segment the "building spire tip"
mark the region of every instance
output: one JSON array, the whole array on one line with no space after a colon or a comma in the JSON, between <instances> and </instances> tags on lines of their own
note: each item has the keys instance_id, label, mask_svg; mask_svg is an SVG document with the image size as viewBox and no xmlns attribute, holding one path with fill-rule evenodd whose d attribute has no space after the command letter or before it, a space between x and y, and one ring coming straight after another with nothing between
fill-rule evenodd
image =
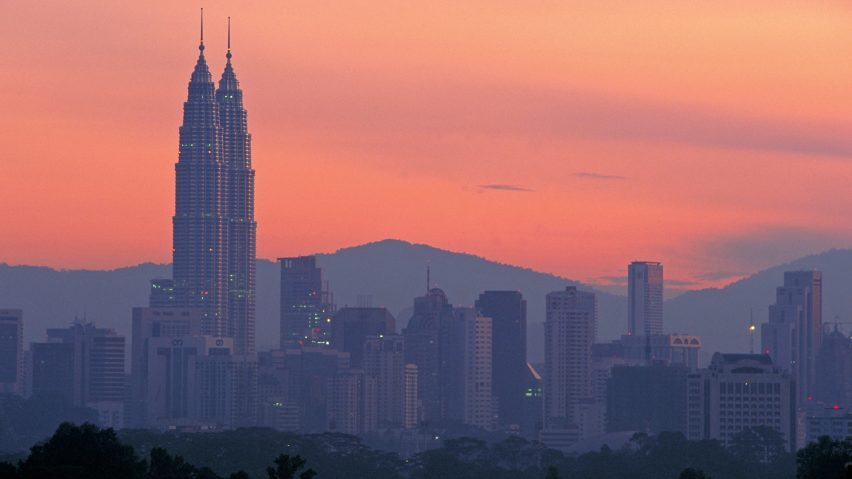
<instances>
[{"instance_id":1,"label":"building spire tip","mask_svg":"<svg viewBox=\"0 0 852 479\"><path fill-rule=\"evenodd\" d=\"M199 49L203 54L204 46L204 33L203 12L203 8L202 6L200 13L200 42Z\"/></svg>"},{"instance_id":2,"label":"building spire tip","mask_svg":"<svg viewBox=\"0 0 852 479\"><path fill-rule=\"evenodd\" d=\"M229 61L231 57L231 40L230 42L231 34L231 18L229 15L227 18L227 52L226 57Z\"/></svg>"}]
</instances>

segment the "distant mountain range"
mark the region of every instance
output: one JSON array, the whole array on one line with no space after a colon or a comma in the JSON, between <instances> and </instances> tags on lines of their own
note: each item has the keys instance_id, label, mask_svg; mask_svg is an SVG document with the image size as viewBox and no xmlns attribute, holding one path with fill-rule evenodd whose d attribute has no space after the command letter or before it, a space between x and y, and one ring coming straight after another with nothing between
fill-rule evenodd
<instances>
[{"instance_id":1,"label":"distant mountain range","mask_svg":"<svg viewBox=\"0 0 852 479\"><path fill-rule=\"evenodd\" d=\"M396 316L399 329L407 323L414 297L425 293L426 267L431 266L433 284L446 292L451 304L471 306L481 291L492 289L520 290L528 302L528 340L530 361L540 361L543 357L544 296L571 284L588 289L595 289L569 279L524 268L492 262L480 257L397 240L385 240L318 255L318 262L323 269L338 306L355 305L360 295L371 296L373 306L385 306ZM129 338L131 307L146 306L150 279L171 277L170 265L147 264L107 271L68 270L0 264L0 306L24 309L26 342L43 340L46 327L60 327L71 322L75 316L83 316L101 326L114 328ZM852 295L843 292L852 286L852 250L832 250L771 268L723 288L687 292L665 303L665 324L668 331L703 335L705 351L747 351L750 345L747 332L750 310L758 323L766 320L768 306L774 299L774 290L782 281L783 271L795 269L818 269L824 272L824 315L826 320L852 312ZM277 346L279 270L276 262L259 259L257 282L257 345L261 349ZM626 327L626 297L598 291L599 311L598 338L604 340L617 338ZM754 341L759 349L759 335Z\"/></svg>"}]
</instances>

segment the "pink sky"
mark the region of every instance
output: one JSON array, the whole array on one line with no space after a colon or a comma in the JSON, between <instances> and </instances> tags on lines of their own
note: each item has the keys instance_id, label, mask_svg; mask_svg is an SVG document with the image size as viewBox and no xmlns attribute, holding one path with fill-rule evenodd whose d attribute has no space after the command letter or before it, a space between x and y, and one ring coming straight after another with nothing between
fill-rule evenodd
<instances>
[{"instance_id":1,"label":"pink sky","mask_svg":"<svg viewBox=\"0 0 852 479\"><path fill-rule=\"evenodd\" d=\"M257 176L258 256L268 257L324 252L391 236L593 282L625 275L627 262L636 259L663 261L670 284L691 287L723 284L733 278L802 255L852 243L852 7L843 1L538 1L398 2L379 0L337 2L205 1L207 58L217 80L224 63L226 16L232 15L234 64L245 93ZM0 126L6 147L0 173L1 262L70 268L111 268L147 261L170 262L177 134L187 82L197 55L198 2L105 2L82 0L75 2L19 2L5 7L0 26L4 36L0 88L5 93Z\"/></svg>"}]
</instances>

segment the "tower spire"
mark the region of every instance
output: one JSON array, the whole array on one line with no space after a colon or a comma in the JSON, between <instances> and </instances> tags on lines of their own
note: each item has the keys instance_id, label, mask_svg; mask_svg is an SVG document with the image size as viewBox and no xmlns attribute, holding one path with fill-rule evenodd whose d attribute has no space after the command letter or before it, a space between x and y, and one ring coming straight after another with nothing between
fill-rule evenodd
<instances>
[{"instance_id":1,"label":"tower spire","mask_svg":"<svg viewBox=\"0 0 852 479\"><path fill-rule=\"evenodd\" d=\"M431 265L427 264L426 281L426 293L428 294L430 290L430 266Z\"/></svg>"},{"instance_id":2,"label":"tower spire","mask_svg":"<svg viewBox=\"0 0 852 479\"><path fill-rule=\"evenodd\" d=\"M204 47L205 49L203 42L204 38L204 34L203 13L203 7L201 8L200 21L200 41L199 50L203 53Z\"/></svg>"},{"instance_id":3,"label":"tower spire","mask_svg":"<svg viewBox=\"0 0 852 479\"><path fill-rule=\"evenodd\" d=\"M227 52L226 57L229 62L231 57L232 57L231 52L231 44L230 39L231 27L230 16L228 16L227 29Z\"/></svg>"}]
</instances>

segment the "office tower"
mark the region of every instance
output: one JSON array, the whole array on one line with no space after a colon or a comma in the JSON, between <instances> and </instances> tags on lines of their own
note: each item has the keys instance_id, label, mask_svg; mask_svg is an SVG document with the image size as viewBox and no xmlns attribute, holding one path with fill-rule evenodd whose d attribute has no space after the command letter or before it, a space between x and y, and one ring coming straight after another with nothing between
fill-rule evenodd
<instances>
[{"instance_id":1,"label":"office tower","mask_svg":"<svg viewBox=\"0 0 852 479\"><path fill-rule=\"evenodd\" d=\"M323 282L322 271L316 264L316 259L313 255L304 257L278 258L281 268L280 301L280 342L282 350L290 345L312 343L327 344L330 325L334 311L333 301Z\"/></svg>"},{"instance_id":2,"label":"office tower","mask_svg":"<svg viewBox=\"0 0 852 479\"><path fill-rule=\"evenodd\" d=\"M816 359L822 340L822 274L817 271L789 271L784 273L784 286L776 288L776 303L769 306L769 322L762 325L761 335L763 352L771 356L775 364L790 372L795 381L800 405L804 405L813 395L816 381Z\"/></svg>"},{"instance_id":3,"label":"office tower","mask_svg":"<svg viewBox=\"0 0 852 479\"><path fill-rule=\"evenodd\" d=\"M542 428L543 408L543 397L542 378L539 372L539 369L530 363L527 363L525 390L522 406L523 406L523 421L521 425L521 434L528 439L533 440L538 439L538 435Z\"/></svg>"},{"instance_id":4,"label":"office tower","mask_svg":"<svg viewBox=\"0 0 852 479\"><path fill-rule=\"evenodd\" d=\"M132 315L130 396L129 400L127 423L135 427L143 427L149 424L149 412L152 406L145 404L149 399L148 389L150 384L157 392L166 387L164 382L156 382L164 376L149 374L149 357L153 358L160 354L157 349L151 351L151 344L155 339L162 338L168 343L174 339L180 342L175 344L176 355L183 354L181 345L186 344L186 338L202 335L202 324L204 320L204 310L197 309L162 307L151 307L147 308L133 308ZM158 412L160 418L180 417L173 414L166 416ZM187 363L174 366L180 368L191 367ZM176 408L164 406L165 410L174 411ZM166 348L161 340L159 348ZM161 395L156 397L165 400ZM173 391L168 394L178 394ZM181 372L185 375L190 373Z\"/></svg>"},{"instance_id":5,"label":"office tower","mask_svg":"<svg viewBox=\"0 0 852 479\"><path fill-rule=\"evenodd\" d=\"M33 383L34 393L49 390L53 387L46 383L57 380L61 386L55 388L68 398L74 405L92 408L98 412L101 425L112 427L122 427L124 423L124 404L126 393L125 362L125 338L110 329L98 328L90 323L77 322L67 329L47 329L47 343L33 343L34 357L34 374ZM68 374L68 378L58 378L53 368ZM54 347L55 343L62 343L65 347ZM65 360L66 366L59 363Z\"/></svg>"},{"instance_id":6,"label":"office tower","mask_svg":"<svg viewBox=\"0 0 852 479\"><path fill-rule=\"evenodd\" d=\"M174 280L170 279L153 279L151 282L151 286L149 296L149 307L154 308L163 308L176 306L176 301L174 284Z\"/></svg>"},{"instance_id":7,"label":"office tower","mask_svg":"<svg viewBox=\"0 0 852 479\"><path fill-rule=\"evenodd\" d=\"M287 357L287 351L283 350L260 351L258 361L258 425L262 427L269 427L283 431L300 431L300 411L295 392L294 373L288 368Z\"/></svg>"},{"instance_id":8,"label":"office tower","mask_svg":"<svg viewBox=\"0 0 852 479\"><path fill-rule=\"evenodd\" d=\"M405 404L405 373L404 340L399 334L367 336L363 342L363 369L365 378L373 378L376 383L376 423L378 428L393 427L402 427L404 422Z\"/></svg>"},{"instance_id":9,"label":"office tower","mask_svg":"<svg viewBox=\"0 0 852 479\"><path fill-rule=\"evenodd\" d=\"M632 431L641 431L657 434L663 432L686 432L687 376L689 369L683 367L654 364L649 366L635 366L617 365L612 368L607 390L606 407L606 428L607 432Z\"/></svg>"},{"instance_id":10,"label":"office tower","mask_svg":"<svg viewBox=\"0 0 852 479\"><path fill-rule=\"evenodd\" d=\"M632 262L628 268L628 335L639 336L659 335L663 333L663 267L661 263L655 262Z\"/></svg>"},{"instance_id":11,"label":"office tower","mask_svg":"<svg viewBox=\"0 0 852 479\"><path fill-rule=\"evenodd\" d=\"M448 337L445 339L443 347L448 367L440 382L444 385L442 402L445 406L446 419L490 430L494 428L495 424L493 408L492 380L492 320L479 314L475 308L453 307L453 316Z\"/></svg>"},{"instance_id":12,"label":"office tower","mask_svg":"<svg viewBox=\"0 0 852 479\"><path fill-rule=\"evenodd\" d=\"M820 437L827 436L836 441L850 440L852 437L852 414L843 408L828 407L816 412L809 412L805 418L805 425L804 444L798 445L803 448L806 444L818 441Z\"/></svg>"},{"instance_id":13,"label":"office tower","mask_svg":"<svg viewBox=\"0 0 852 479\"><path fill-rule=\"evenodd\" d=\"M387 309L382 307L344 307L335 313L331 325L331 346L338 350L350 353L351 368L361 368L364 344L365 339L370 336L395 334L396 328L396 320Z\"/></svg>"},{"instance_id":14,"label":"office tower","mask_svg":"<svg viewBox=\"0 0 852 479\"><path fill-rule=\"evenodd\" d=\"M408 363L410 364L405 364L404 375L404 398L403 427L406 429L414 429L420 424L420 405L418 393L418 377L417 365Z\"/></svg>"},{"instance_id":15,"label":"office tower","mask_svg":"<svg viewBox=\"0 0 852 479\"><path fill-rule=\"evenodd\" d=\"M73 343L51 342L31 343L32 359L32 379L31 392L33 397L44 396L52 396L61 398L70 404L75 404L75 347Z\"/></svg>"},{"instance_id":16,"label":"office tower","mask_svg":"<svg viewBox=\"0 0 852 479\"><path fill-rule=\"evenodd\" d=\"M203 309L206 316L203 325L204 334L221 337L228 333L227 294L229 220L227 216L229 203L225 198L227 184L219 107L215 94L215 87L204 56L203 30L202 26L200 53L189 83L187 100L184 104L182 125L179 130L179 157L176 167L176 200L173 221L173 272L176 306Z\"/></svg>"},{"instance_id":17,"label":"office tower","mask_svg":"<svg viewBox=\"0 0 852 479\"><path fill-rule=\"evenodd\" d=\"M250 354L255 352L256 224L254 217L254 172L252 168L251 137L247 129L247 114L243 104L243 95L231 62L232 55L230 45L230 18L228 28L228 48L225 67L216 93L222 136L222 154L224 179L222 208L227 220L227 301L228 323L227 335L234 338L235 354Z\"/></svg>"},{"instance_id":18,"label":"office tower","mask_svg":"<svg viewBox=\"0 0 852 479\"><path fill-rule=\"evenodd\" d=\"M687 382L687 439L692 440L717 439L728 447L733 437L744 429L765 426L780 432L790 451L795 450L796 426L795 386L790 376L774 363L768 355L734 354L715 353L709 367L689 374Z\"/></svg>"},{"instance_id":19,"label":"office tower","mask_svg":"<svg viewBox=\"0 0 852 479\"><path fill-rule=\"evenodd\" d=\"M492 387L497 405L497 414L500 425L519 427L523 422L523 404L528 372L526 357L526 302L519 291L485 291L474 304L481 314L492 319Z\"/></svg>"},{"instance_id":20,"label":"office tower","mask_svg":"<svg viewBox=\"0 0 852 479\"><path fill-rule=\"evenodd\" d=\"M816 382L814 395L815 399L827 405L837 405L846 410L852 410L852 339L836 330L824 336L821 347L816 359Z\"/></svg>"},{"instance_id":21,"label":"office tower","mask_svg":"<svg viewBox=\"0 0 852 479\"><path fill-rule=\"evenodd\" d=\"M24 391L24 362L23 339L23 314L21 309L0 309L0 393L8 393L22 395Z\"/></svg>"},{"instance_id":22,"label":"office tower","mask_svg":"<svg viewBox=\"0 0 852 479\"><path fill-rule=\"evenodd\" d=\"M446 381L450 369L458 366L449 363L446 348L448 335L453 318L453 307L448 301L446 295L441 289L431 288L424 296L415 298L413 315L404 331L406 362L416 365L418 374L418 399L421 406L420 420L432 424L439 423L446 418L445 390L447 386Z\"/></svg>"},{"instance_id":23,"label":"office tower","mask_svg":"<svg viewBox=\"0 0 852 479\"><path fill-rule=\"evenodd\" d=\"M545 372L543 378L544 410L544 429L565 429L572 425L576 425L575 407L581 399L592 397L591 368L592 346L594 342L597 315L596 300L594 293L579 291L575 286L568 286L565 290L549 293L546 298L545 347Z\"/></svg>"}]
</instances>

